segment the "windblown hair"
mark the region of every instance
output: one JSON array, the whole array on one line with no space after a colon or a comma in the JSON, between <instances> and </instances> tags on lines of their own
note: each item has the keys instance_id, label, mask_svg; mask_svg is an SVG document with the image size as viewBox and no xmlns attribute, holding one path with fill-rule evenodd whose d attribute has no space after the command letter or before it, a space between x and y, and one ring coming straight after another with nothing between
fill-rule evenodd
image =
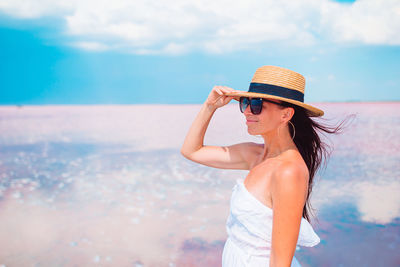
<instances>
[{"instance_id":1,"label":"windblown hair","mask_svg":"<svg viewBox=\"0 0 400 267\"><path fill-rule=\"evenodd\" d=\"M350 118L354 118L354 114L349 115L336 126L329 125L318 122L311 118L305 109L287 102L282 102L283 106L282 108L289 107L294 108L294 114L290 120L293 124L295 128L295 133L294 142L302 156L309 170L309 177L308 192L305 204L303 210L303 217L309 221L311 220L310 215L313 215L310 201L310 197L312 190L315 175L323 162L326 169L328 158L334 149L326 143L322 141L318 132L318 131L322 133L337 134L341 133L346 123ZM289 131L291 136L293 136L293 127L289 126ZM325 120L322 117L321 120Z\"/></svg>"}]
</instances>

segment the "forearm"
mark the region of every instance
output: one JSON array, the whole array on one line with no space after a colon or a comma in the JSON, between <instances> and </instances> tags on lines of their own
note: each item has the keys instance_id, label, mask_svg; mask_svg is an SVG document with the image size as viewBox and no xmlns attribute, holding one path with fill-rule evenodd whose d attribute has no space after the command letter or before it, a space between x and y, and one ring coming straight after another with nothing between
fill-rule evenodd
<instances>
[{"instance_id":1,"label":"forearm","mask_svg":"<svg viewBox=\"0 0 400 267\"><path fill-rule=\"evenodd\" d=\"M270 258L270 262L269 266L272 267L290 267L291 265L292 259L293 257L289 258L291 259L281 257L280 260L278 256L274 255L274 253L271 253Z\"/></svg>"},{"instance_id":2,"label":"forearm","mask_svg":"<svg viewBox=\"0 0 400 267\"><path fill-rule=\"evenodd\" d=\"M216 108L204 103L202 106L200 111L193 122L187 134L181 149L181 153L186 157L188 157L194 152L198 150L203 147L204 137L210 121L216 109Z\"/></svg>"}]
</instances>

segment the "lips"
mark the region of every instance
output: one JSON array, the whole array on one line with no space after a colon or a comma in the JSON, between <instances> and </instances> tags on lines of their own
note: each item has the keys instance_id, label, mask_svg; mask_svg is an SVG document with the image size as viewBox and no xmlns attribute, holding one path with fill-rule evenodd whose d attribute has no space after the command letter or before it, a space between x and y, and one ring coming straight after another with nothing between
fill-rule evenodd
<instances>
[{"instance_id":1,"label":"lips","mask_svg":"<svg viewBox=\"0 0 400 267\"><path fill-rule=\"evenodd\" d=\"M256 122L258 121L254 120L246 119L246 122Z\"/></svg>"}]
</instances>

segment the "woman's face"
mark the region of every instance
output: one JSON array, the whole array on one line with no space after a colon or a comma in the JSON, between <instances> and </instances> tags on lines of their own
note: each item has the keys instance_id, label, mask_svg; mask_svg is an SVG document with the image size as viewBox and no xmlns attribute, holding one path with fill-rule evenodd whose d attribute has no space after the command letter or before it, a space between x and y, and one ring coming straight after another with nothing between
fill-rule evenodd
<instances>
[{"instance_id":1,"label":"woman's face","mask_svg":"<svg viewBox=\"0 0 400 267\"><path fill-rule=\"evenodd\" d=\"M249 104L244 112L246 119L246 124L248 128L248 133L252 135L262 135L270 133L276 130L279 126L282 121L281 116L282 118L282 113L283 109L279 106L275 104L263 101L263 105L261 113L256 115L252 114L250 108ZM267 99L276 103L280 103L280 101L275 99Z\"/></svg>"}]
</instances>

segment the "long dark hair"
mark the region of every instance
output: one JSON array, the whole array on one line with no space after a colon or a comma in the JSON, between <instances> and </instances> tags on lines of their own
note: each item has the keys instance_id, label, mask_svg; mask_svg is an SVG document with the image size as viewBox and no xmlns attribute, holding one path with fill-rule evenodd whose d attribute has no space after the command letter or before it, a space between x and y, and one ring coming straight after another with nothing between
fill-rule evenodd
<instances>
[{"instance_id":1,"label":"long dark hair","mask_svg":"<svg viewBox=\"0 0 400 267\"><path fill-rule=\"evenodd\" d=\"M303 108L287 102L282 102L282 108L289 107L294 108L294 114L290 121L294 124L295 132L294 142L309 170L309 181L307 198L303 210L303 217L309 221L313 211L310 201L310 197L312 190L315 175L317 171L324 162L324 168L326 168L329 157L333 150L333 147L322 141L318 133L318 132L322 133L337 134L341 133L346 126L346 124L350 119L355 117L355 115L351 114L341 121L337 126L333 126L319 122L318 122L311 118L307 111ZM294 133L293 127L289 126L289 132L292 137ZM321 118L319 120L325 120L327 119Z\"/></svg>"}]
</instances>

